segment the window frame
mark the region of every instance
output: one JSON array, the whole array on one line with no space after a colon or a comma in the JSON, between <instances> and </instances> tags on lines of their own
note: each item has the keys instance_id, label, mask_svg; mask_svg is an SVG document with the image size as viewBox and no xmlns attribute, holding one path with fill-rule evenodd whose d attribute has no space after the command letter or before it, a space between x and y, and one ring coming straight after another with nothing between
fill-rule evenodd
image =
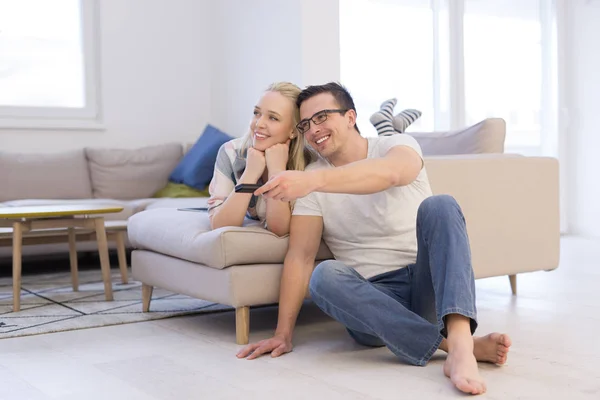
<instances>
[{"instance_id":1,"label":"window frame","mask_svg":"<svg viewBox=\"0 0 600 400\"><path fill-rule=\"evenodd\" d=\"M100 100L98 38L99 16L97 0L79 0L81 15L81 23L82 45L84 76L85 106L81 108L59 107L0 106L0 129L103 129L100 110Z\"/></svg>"}]
</instances>

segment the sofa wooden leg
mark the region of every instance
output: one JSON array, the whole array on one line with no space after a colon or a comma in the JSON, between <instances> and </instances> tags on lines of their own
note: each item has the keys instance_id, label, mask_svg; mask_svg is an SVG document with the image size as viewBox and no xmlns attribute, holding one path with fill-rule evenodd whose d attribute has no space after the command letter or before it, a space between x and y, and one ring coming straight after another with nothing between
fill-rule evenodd
<instances>
[{"instance_id":1,"label":"sofa wooden leg","mask_svg":"<svg viewBox=\"0 0 600 400\"><path fill-rule=\"evenodd\" d=\"M245 306L236 308L236 343L240 345L244 345L249 343L249 307Z\"/></svg>"},{"instance_id":2,"label":"sofa wooden leg","mask_svg":"<svg viewBox=\"0 0 600 400\"><path fill-rule=\"evenodd\" d=\"M145 284L142 284L143 312L148 312L149 310L151 299L152 298L153 286Z\"/></svg>"},{"instance_id":3,"label":"sofa wooden leg","mask_svg":"<svg viewBox=\"0 0 600 400\"><path fill-rule=\"evenodd\" d=\"M508 275L511 287L512 293L514 295L516 295L517 294L517 275Z\"/></svg>"}]
</instances>

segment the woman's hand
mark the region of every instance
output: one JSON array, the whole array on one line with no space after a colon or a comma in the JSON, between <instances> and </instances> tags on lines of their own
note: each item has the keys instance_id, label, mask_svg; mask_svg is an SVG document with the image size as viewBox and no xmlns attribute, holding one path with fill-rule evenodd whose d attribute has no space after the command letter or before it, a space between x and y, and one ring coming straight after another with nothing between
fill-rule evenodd
<instances>
[{"instance_id":1,"label":"woman's hand","mask_svg":"<svg viewBox=\"0 0 600 400\"><path fill-rule=\"evenodd\" d=\"M246 167L241 179L241 183L255 183L259 180L262 175L264 171L266 166L266 162L265 153L252 147L250 147L247 152Z\"/></svg>"},{"instance_id":2,"label":"woman's hand","mask_svg":"<svg viewBox=\"0 0 600 400\"><path fill-rule=\"evenodd\" d=\"M289 147L290 141L289 139L284 143L276 144L265 150L266 166L268 171L269 177L270 177L286 170L289 154Z\"/></svg>"}]
</instances>

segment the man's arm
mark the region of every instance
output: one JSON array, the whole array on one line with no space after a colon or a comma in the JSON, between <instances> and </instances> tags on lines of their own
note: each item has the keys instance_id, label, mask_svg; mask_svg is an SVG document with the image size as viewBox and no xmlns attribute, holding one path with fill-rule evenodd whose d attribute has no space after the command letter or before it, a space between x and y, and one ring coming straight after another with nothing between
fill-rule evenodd
<instances>
[{"instance_id":1,"label":"man's arm","mask_svg":"<svg viewBox=\"0 0 600 400\"><path fill-rule=\"evenodd\" d=\"M320 244L323 227L323 218L319 216L293 216L290 228L290 242L284 263L280 287L279 312L276 333L292 340L294 326L303 301L306 295L315 260Z\"/></svg>"},{"instance_id":2,"label":"man's arm","mask_svg":"<svg viewBox=\"0 0 600 400\"><path fill-rule=\"evenodd\" d=\"M313 191L332 193L365 194L377 193L394 186L404 186L413 182L419 174L423 166L423 161L420 155L412 148L404 145L400 145L391 148L384 157L362 160L340 167L313 171L318 187Z\"/></svg>"},{"instance_id":3,"label":"man's arm","mask_svg":"<svg viewBox=\"0 0 600 400\"><path fill-rule=\"evenodd\" d=\"M394 186L403 186L412 183L418 176L423 166L423 161L420 155L411 147L404 145L398 145L389 149L384 157L361 160L340 167L307 171L286 171L271 179L254 193L278 200L289 201L303 197L312 192L344 193L353 194L370 194L380 192Z\"/></svg>"},{"instance_id":4,"label":"man's arm","mask_svg":"<svg viewBox=\"0 0 600 400\"><path fill-rule=\"evenodd\" d=\"M277 327L273 338L248 345L238 353L236 357L252 359L269 352L275 357L292 350L292 337L297 317L307 292L311 274L314 268L314 263L320 244L323 227L323 219L319 216L298 216L292 216L291 222L289 247L285 258L280 287L279 312Z\"/></svg>"}]
</instances>

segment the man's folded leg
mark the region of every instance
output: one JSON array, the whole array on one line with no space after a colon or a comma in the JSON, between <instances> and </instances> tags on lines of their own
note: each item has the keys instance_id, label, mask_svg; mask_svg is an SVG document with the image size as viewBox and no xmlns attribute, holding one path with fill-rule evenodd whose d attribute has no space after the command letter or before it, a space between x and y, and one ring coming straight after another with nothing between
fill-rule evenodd
<instances>
[{"instance_id":1,"label":"man's folded leg","mask_svg":"<svg viewBox=\"0 0 600 400\"><path fill-rule=\"evenodd\" d=\"M417 230L418 250L417 261L415 265L410 266L412 294L411 301L413 310L421 315L429 314L435 309L438 328L447 339L443 346L448 353L444 366L444 373L460 391L472 394L480 394L486 391L486 384L479 374L472 335L477 327L476 312L474 275L472 270L470 248L463 214L457 202L450 196L443 195L429 197L419 207L417 218Z\"/></svg>"},{"instance_id":2,"label":"man's folded leg","mask_svg":"<svg viewBox=\"0 0 600 400\"><path fill-rule=\"evenodd\" d=\"M450 196L443 195L429 197L420 206L417 218L417 228L418 252L416 264L409 266L411 278L411 310L432 322L436 320L441 333L447 337L445 317L451 314L459 314L470 319L471 335L477 327L476 312L476 300L474 276L472 268L470 247L464 217L458 203Z\"/></svg>"},{"instance_id":3,"label":"man's folded leg","mask_svg":"<svg viewBox=\"0 0 600 400\"><path fill-rule=\"evenodd\" d=\"M426 364L438 348L442 340L438 327L408 309L406 305L410 294L410 279L408 270L402 269L374 277L373 282L369 282L354 270L335 260L328 260L318 265L313 272L310 283L310 293L313 300L323 311L344 325L358 342L368 345L378 345L377 338L400 358L408 363L421 366ZM406 287L406 293L403 300L402 289L396 290L390 288Z\"/></svg>"}]
</instances>

